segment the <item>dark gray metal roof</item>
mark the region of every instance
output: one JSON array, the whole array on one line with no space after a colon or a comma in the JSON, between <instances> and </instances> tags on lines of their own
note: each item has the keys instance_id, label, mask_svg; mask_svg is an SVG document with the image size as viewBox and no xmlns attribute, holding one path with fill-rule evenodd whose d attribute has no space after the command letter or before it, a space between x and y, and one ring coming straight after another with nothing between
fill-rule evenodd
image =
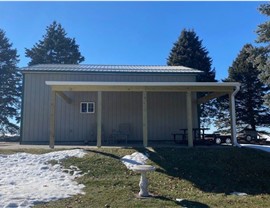
<instances>
[{"instance_id":1,"label":"dark gray metal roof","mask_svg":"<svg viewBox=\"0 0 270 208\"><path fill-rule=\"evenodd\" d=\"M173 66L151 65L92 65L88 64L84 65L53 64L40 64L22 68L23 72L110 72L115 72L142 73L193 73L195 74L200 73L203 71L182 66Z\"/></svg>"}]
</instances>

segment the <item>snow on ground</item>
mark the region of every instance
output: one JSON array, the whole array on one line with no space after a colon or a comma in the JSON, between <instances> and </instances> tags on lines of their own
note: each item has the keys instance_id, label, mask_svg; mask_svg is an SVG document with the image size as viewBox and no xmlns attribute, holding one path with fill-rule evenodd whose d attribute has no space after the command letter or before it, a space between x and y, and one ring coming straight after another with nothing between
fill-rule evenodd
<instances>
[{"instance_id":1,"label":"snow on ground","mask_svg":"<svg viewBox=\"0 0 270 208\"><path fill-rule=\"evenodd\" d=\"M76 149L74 150L69 150L53 152L39 155L24 153L18 153L10 155L0 155L0 207L9 208L22 207L26 208L42 202L54 201L58 199L70 197L77 194L84 194L82 190L85 186L77 183L74 179L80 176L80 172L77 167L71 166L69 170L66 170L59 164L52 165L47 162L55 159L57 161L71 157L83 157L86 153L82 150ZM69 174L73 172L73 175Z\"/></svg>"},{"instance_id":2,"label":"snow on ground","mask_svg":"<svg viewBox=\"0 0 270 208\"><path fill-rule=\"evenodd\" d=\"M241 144L241 146L245 147L258 149L261 150L268 152L270 152L270 146L265 145L261 145L249 144Z\"/></svg>"},{"instance_id":3,"label":"snow on ground","mask_svg":"<svg viewBox=\"0 0 270 208\"><path fill-rule=\"evenodd\" d=\"M133 169L131 168L137 165L143 165L147 162L145 161L149 158L147 156L143 154L138 152L134 152L133 154L124 156L123 158L122 156L121 162L125 164L128 169Z\"/></svg>"}]
</instances>

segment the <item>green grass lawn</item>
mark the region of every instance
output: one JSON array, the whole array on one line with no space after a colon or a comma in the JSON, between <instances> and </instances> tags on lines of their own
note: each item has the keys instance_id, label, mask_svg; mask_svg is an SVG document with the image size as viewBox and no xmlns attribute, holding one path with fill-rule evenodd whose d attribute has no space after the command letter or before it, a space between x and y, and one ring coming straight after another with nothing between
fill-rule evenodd
<instances>
[{"instance_id":1,"label":"green grass lawn","mask_svg":"<svg viewBox=\"0 0 270 208\"><path fill-rule=\"evenodd\" d=\"M228 148L157 148L150 151L143 149L118 149L114 148L96 149L90 149L84 158L72 158L62 162L66 166L75 165L88 174L78 179L78 183L83 183L86 187L84 190L87 194L74 196L74 197L36 206L37 207L56 207L75 208L92 207L96 208L103 207L179 207L250 207L270 207L270 154L252 149L243 149L227 147ZM148 164L156 166L156 171L148 174L149 184L149 191L156 197L147 199L139 199L135 197L139 190L138 184L140 176L126 168L119 160L123 156L137 151L150 154ZM228 194L235 191L248 193L248 196L233 196ZM43 151L34 150L34 153L43 153ZM177 202L176 198L183 199L181 202ZM0 153L4 153L1 149Z\"/></svg>"}]
</instances>

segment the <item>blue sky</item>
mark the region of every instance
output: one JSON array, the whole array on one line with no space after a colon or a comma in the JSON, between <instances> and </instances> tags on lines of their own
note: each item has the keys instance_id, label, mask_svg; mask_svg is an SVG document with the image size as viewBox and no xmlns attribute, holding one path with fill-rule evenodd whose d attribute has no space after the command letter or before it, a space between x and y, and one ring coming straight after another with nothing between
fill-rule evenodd
<instances>
[{"instance_id":1,"label":"blue sky","mask_svg":"<svg viewBox=\"0 0 270 208\"><path fill-rule=\"evenodd\" d=\"M236 57L244 44L249 43L255 44L255 40L257 36L255 32L257 25L264 22L268 19L259 13L257 9L262 2L0 2L0 28L4 30L7 36L13 44L13 47L17 49L20 56L20 60L19 67L27 66L29 59L25 57L25 48L30 48L41 39L45 32L46 27L51 24L54 20L62 24L68 34L68 37L75 38L80 47L80 51L85 57L85 64L128 64L151 65L166 65L166 61L173 44L179 36L182 29L194 29L208 51L210 56L213 60L213 65L216 69L216 78L220 80L227 77L228 68Z\"/></svg>"}]
</instances>

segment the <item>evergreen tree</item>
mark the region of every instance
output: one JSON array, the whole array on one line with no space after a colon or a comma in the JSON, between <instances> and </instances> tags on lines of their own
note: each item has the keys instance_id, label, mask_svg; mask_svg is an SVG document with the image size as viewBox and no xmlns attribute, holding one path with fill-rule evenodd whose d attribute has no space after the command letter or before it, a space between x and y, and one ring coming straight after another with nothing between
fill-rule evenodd
<instances>
[{"instance_id":1,"label":"evergreen tree","mask_svg":"<svg viewBox=\"0 0 270 208\"><path fill-rule=\"evenodd\" d=\"M232 65L229 69L229 74L228 78L223 81L234 82L241 82L241 88L236 97L236 113L237 123L238 127L243 127L246 125L250 125L253 130L256 130L256 126L269 126L270 122L270 112L269 108L265 107L263 98L269 89L262 83L258 77L260 73L258 69L251 60L252 55L251 51L255 48L251 45L247 43L240 52L238 56L234 61ZM223 129L229 126L229 122L227 120L229 118L223 115L229 115L229 108L228 110L229 103L228 96L219 99L219 109L216 123L218 128Z\"/></svg>"},{"instance_id":2,"label":"evergreen tree","mask_svg":"<svg viewBox=\"0 0 270 208\"><path fill-rule=\"evenodd\" d=\"M193 30L188 30L184 29L181 33L179 38L178 38L177 42L175 42L173 47L167 60L167 64L170 66L184 66L200 70L204 72L203 74L199 75L198 80L200 82L215 82L215 70L211 68L212 63L212 59L209 57L208 52L205 47L202 46L202 40L199 40L199 38Z\"/></svg>"},{"instance_id":3,"label":"evergreen tree","mask_svg":"<svg viewBox=\"0 0 270 208\"><path fill-rule=\"evenodd\" d=\"M214 118L214 125L217 129L219 133L226 134L230 134L231 122L229 107L229 97L228 95L224 95L224 96L217 98L215 105L217 110L217 112ZM222 80L226 82L228 80ZM237 121L238 123L238 120ZM238 128L238 125L237 126Z\"/></svg>"},{"instance_id":4,"label":"evergreen tree","mask_svg":"<svg viewBox=\"0 0 270 208\"><path fill-rule=\"evenodd\" d=\"M12 49L12 45L6 37L4 31L0 29L0 113L0 136L9 133L13 134L18 132L18 126L9 120L12 119L19 119L20 100L21 84L21 76L17 70L18 57L16 49Z\"/></svg>"},{"instance_id":5,"label":"evergreen tree","mask_svg":"<svg viewBox=\"0 0 270 208\"><path fill-rule=\"evenodd\" d=\"M257 31L258 37L256 42L258 43L262 43L264 46L259 47L255 49L253 49L253 55L256 57L255 62L256 66L258 63L258 68L261 72L259 76L263 83L269 86L270 86L270 21L266 21L266 22L259 25ZM266 4L264 4L259 7L259 11L263 14L267 16L270 16L270 3ZM269 93L265 95L266 104L270 107L270 95Z\"/></svg>"},{"instance_id":6,"label":"evergreen tree","mask_svg":"<svg viewBox=\"0 0 270 208\"><path fill-rule=\"evenodd\" d=\"M188 30L184 29L181 33L177 41L175 42L167 60L167 64L170 66L184 66L200 70L205 73L198 75L197 81L202 82L216 82L215 77L215 69L211 68L212 63L212 59L209 57L208 52L204 46L203 48L202 42L193 30ZM213 100L207 103L200 105L200 122L202 126L206 126L210 124L210 118L214 116L215 110L213 107ZM205 95L205 93L198 93L197 97L201 97Z\"/></svg>"},{"instance_id":7,"label":"evergreen tree","mask_svg":"<svg viewBox=\"0 0 270 208\"><path fill-rule=\"evenodd\" d=\"M54 21L50 26L48 26L46 30L47 32L39 42L34 45L32 49L26 49L26 57L32 58L28 65L42 64L78 64L85 60L79 51L79 47L76 43L74 37L73 39L66 37L67 34L62 26Z\"/></svg>"},{"instance_id":8,"label":"evergreen tree","mask_svg":"<svg viewBox=\"0 0 270 208\"><path fill-rule=\"evenodd\" d=\"M269 47L270 41L270 21L266 21L268 22L263 23L258 26L257 33L258 35L257 42L262 43L267 43ZM266 4L264 4L259 7L259 11L263 14L269 16L270 16L270 4L269 2Z\"/></svg>"}]
</instances>

